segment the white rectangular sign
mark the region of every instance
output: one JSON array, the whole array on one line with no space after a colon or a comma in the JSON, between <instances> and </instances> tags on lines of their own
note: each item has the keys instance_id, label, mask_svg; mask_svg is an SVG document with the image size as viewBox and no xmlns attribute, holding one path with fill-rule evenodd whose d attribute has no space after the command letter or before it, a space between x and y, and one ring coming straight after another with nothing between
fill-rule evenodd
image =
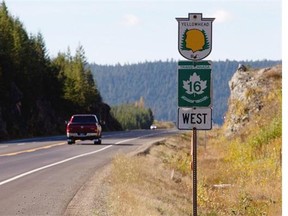
<instances>
[{"instance_id":1,"label":"white rectangular sign","mask_svg":"<svg viewBox=\"0 0 288 216\"><path fill-rule=\"evenodd\" d=\"M211 130L212 128L212 109L208 107L209 108L192 107L194 108L186 108L180 107L182 108L178 108L178 123L177 125L179 130L191 130L195 128L195 129L200 130Z\"/></svg>"}]
</instances>

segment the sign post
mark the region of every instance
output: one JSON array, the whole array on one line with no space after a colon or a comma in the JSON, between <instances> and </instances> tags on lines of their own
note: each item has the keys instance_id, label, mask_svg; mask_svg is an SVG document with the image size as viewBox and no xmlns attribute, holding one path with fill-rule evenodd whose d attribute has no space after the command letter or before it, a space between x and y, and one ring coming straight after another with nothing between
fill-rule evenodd
<instances>
[{"instance_id":1,"label":"sign post","mask_svg":"<svg viewBox=\"0 0 288 216\"><path fill-rule=\"evenodd\" d=\"M191 139L191 154L192 158L191 167L193 178L192 196L193 202L193 216L197 216L197 130L208 130L212 129L212 90L211 67L212 63L209 61L200 61L209 55L212 49L212 23L215 18L202 18L202 13L189 13L187 18L175 18L178 22L178 49L180 54L185 58L193 61L178 61L178 120L177 127L181 130L194 130Z\"/></svg>"},{"instance_id":2,"label":"sign post","mask_svg":"<svg viewBox=\"0 0 288 216\"><path fill-rule=\"evenodd\" d=\"M193 142L193 155L192 153L193 175L192 179L193 185L193 216L197 216L197 129L193 128L193 138L192 136Z\"/></svg>"}]
</instances>

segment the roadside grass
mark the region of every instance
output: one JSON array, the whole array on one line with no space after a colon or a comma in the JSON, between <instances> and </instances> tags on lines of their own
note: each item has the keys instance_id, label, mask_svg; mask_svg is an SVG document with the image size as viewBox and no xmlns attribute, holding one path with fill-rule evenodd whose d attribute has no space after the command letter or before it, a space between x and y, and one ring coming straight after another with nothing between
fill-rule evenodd
<instances>
[{"instance_id":1,"label":"roadside grass","mask_svg":"<svg viewBox=\"0 0 288 216\"><path fill-rule=\"evenodd\" d=\"M198 199L202 200L199 205L201 215L276 215L282 215L282 111L282 99L281 90L276 89L268 94L264 99L265 105L261 111L253 116L253 119L237 134L232 137L224 137L223 132L224 128L217 130L213 130L214 138L209 139L208 148L206 154L213 153L213 157L209 159L209 156L205 158L203 154L199 157L201 162L198 168L201 174L198 178L200 189L202 196L198 195ZM210 161L214 156L214 160Z\"/></svg>"},{"instance_id":2,"label":"roadside grass","mask_svg":"<svg viewBox=\"0 0 288 216\"><path fill-rule=\"evenodd\" d=\"M224 128L218 128L206 132L198 131L198 169L198 216L221 216L240 215L247 216L269 215L278 216L282 215L282 128L281 91L275 91L267 95L266 101L267 105L246 125L244 129L233 137L224 137ZM108 199L109 207L109 215L144 216L173 215L177 216L192 215L192 191L191 152L191 131L167 138L164 142L158 143L151 148L149 152L132 157L120 154L115 157L109 179L110 191Z\"/></svg>"},{"instance_id":3,"label":"roadside grass","mask_svg":"<svg viewBox=\"0 0 288 216\"><path fill-rule=\"evenodd\" d=\"M135 157L129 157L121 154L115 157L110 177L111 185L111 192L109 198L110 204L109 215L136 215L140 216L155 215L188 215L192 208L190 203L191 193L187 192L191 190L190 179L178 173L173 173L173 169L167 168L167 163L173 160L173 153L175 149L166 148L165 143L158 143L156 147L151 150L149 154Z\"/></svg>"},{"instance_id":4,"label":"roadside grass","mask_svg":"<svg viewBox=\"0 0 288 216\"><path fill-rule=\"evenodd\" d=\"M212 143L213 137L208 143L206 149L202 146L198 146L198 215L281 215L281 207L282 203L281 196L281 137L272 138L266 146L256 151L254 147L249 147L249 143L253 143L255 138L249 138L249 142L243 143L236 139L228 143L221 135L221 131L212 132L219 135L213 135L216 140ZM191 158L190 153L190 140L184 137L191 137L186 134L168 138L164 143L159 143L150 150L149 154L130 157L121 154L115 157L109 181L111 188L109 196L109 215L146 215L192 215L192 181L190 167Z\"/></svg>"}]
</instances>

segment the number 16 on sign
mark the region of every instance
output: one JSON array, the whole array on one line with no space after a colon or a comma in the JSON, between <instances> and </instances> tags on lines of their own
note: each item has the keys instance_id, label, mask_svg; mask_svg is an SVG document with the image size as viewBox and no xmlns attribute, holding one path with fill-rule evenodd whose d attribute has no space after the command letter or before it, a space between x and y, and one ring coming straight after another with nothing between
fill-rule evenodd
<instances>
[{"instance_id":1,"label":"number 16 on sign","mask_svg":"<svg viewBox=\"0 0 288 216\"><path fill-rule=\"evenodd\" d=\"M195 62L185 61L179 61L178 64L178 107L211 107L212 103L211 94L212 96L211 69L211 62L207 61L199 61Z\"/></svg>"}]
</instances>

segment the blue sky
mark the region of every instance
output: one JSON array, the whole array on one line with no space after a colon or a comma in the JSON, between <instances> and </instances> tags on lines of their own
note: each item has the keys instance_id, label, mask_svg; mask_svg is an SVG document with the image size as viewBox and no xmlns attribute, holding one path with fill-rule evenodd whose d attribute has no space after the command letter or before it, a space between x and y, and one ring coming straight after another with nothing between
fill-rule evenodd
<instances>
[{"instance_id":1,"label":"blue sky","mask_svg":"<svg viewBox=\"0 0 288 216\"><path fill-rule=\"evenodd\" d=\"M188 13L202 13L204 18L216 18L213 23L212 52L205 60L257 60L268 59L277 60L282 59L281 41L282 27L282 2L278 0L242 0L218 1L214 0L188 1L147 0L143 1L137 0L132 1L116 0L75 0L71 1L65 0L5 0L6 4L10 13L20 19L29 33L35 34L39 32L43 35L48 53L52 57L56 56L59 51L67 52L68 46L73 54L79 45L83 45L88 62L100 64L120 64L172 59L177 60L184 60L178 51L178 24L175 17L188 17Z\"/></svg>"}]
</instances>

